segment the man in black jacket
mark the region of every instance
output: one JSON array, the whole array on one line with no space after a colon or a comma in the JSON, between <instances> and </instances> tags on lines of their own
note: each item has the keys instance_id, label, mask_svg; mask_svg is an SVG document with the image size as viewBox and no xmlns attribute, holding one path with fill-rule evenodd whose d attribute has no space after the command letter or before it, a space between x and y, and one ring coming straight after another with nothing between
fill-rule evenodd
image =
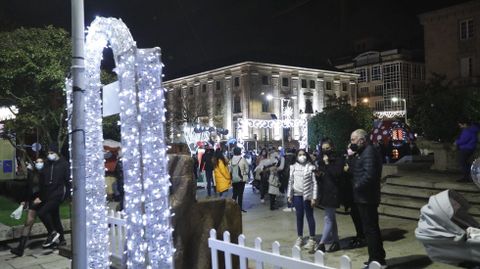
<instances>
[{"instance_id":1,"label":"man in black jacket","mask_svg":"<svg viewBox=\"0 0 480 269\"><path fill-rule=\"evenodd\" d=\"M49 247L58 242L59 245L67 244L64 238L64 232L59 213L60 205L63 201L70 193L70 170L69 163L64 158L59 155L58 145L50 145L48 149L47 162L42 172L41 192L40 197L42 205L40 209L37 213L40 218L45 225L49 234L46 240L42 245L44 247Z\"/></svg>"},{"instance_id":2,"label":"man in black jacket","mask_svg":"<svg viewBox=\"0 0 480 269\"><path fill-rule=\"evenodd\" d=\"M353 176L353 197L359 211L367 243L369 255L369 259L366 265L367 269L369 263L375 261L381 264L382 268L387 268L385 258L386 254L384 249L379 226L378 208L380 201L380 185L382 166L382 159L379 153L368 141L366 130L358 129L351 133L351 142L350 149L356 153L350 169Z\"/></svg>"}]
</instances>

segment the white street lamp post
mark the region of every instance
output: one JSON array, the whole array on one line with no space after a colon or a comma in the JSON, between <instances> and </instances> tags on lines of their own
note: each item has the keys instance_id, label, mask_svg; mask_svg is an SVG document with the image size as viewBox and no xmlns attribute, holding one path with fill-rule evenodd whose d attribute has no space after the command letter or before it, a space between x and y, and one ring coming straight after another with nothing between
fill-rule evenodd
<instances>
[{"instance_id":1,"label":"white street lamp post","mask_svg":"<svg viewBox=\"0 0 480 269\"><path fill-rule=\"evenodd\" d=\"M391 99L394 102L402 101L403 103L403 109L405 114L404 115L405 120L405 124L408 124L407 119L407 112L406 99L404 98L398 99L400 98L394 97Z\"/></svg>"}]
</instances>

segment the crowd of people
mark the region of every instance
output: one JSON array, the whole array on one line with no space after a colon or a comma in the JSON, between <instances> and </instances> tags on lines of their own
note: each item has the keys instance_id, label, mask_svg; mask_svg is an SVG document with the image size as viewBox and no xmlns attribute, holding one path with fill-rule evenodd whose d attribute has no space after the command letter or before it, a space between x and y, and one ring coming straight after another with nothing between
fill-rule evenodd
<instances>
[{"instance_id":1,"label":"crowd of people","mask_svg":"<svg viewBox=\"0 0 480 269\"><path fill-rule=\"evenodd\" d=\"M297 238L294 245L311 253L320 250L324 252L334 252L341 249L335 211L342 205L349 211L357 234L349 243L349 248L368 246L369 258L365 263L366 266L376 260L382 268L386 268L385 253L379 227L378 207L380 202L380 184L383 158L379 150L370 143L366 131L360 129L352 132L349 146L346 152L337 152L331 139L325 138L320 141L318 152L309 152L304 149L262 148L258 154L252 151L245 151L238 147L233 148L232 153L220 147L214 148L208 144L200 148L195 157L197 164L194 169L198 177L205 177L208 196L226 197L225 193L231 188L233 189L232 199L237 202L241 211L246 213L243 203L243 195L246 183L250 183L255 191L259 191L261 204L268 198L270 210L277 210L278 196L287 198L287 206L283 211L294 211L296 216ZM317 207L323 208L324 214L323 232L320 240L316 241L316 224L313 210ZM307 221L309 236L304 238L303 231L305 217Z\"/></svg>"}]
</instances>

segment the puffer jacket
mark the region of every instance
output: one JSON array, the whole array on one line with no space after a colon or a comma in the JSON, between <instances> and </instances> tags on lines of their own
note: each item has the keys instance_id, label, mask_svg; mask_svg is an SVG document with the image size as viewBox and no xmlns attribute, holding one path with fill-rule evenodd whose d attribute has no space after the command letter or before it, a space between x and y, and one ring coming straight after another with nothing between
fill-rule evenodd
<instances>
[{"instance_id":1,"label":"puffer jacket","mask_svg":"<svg viewBox=\"0 0 480 269\"><path fill-rule=\"evenodd\" d=\"M368 204L380 204L380 190L382 167L382 159L378 151L374 147L373 145L369 144L353 158L351 171L353 178L352 182L353 184L353 194L355 203Z\"/></svg>"},{"instance_id":2,"label":"puffer jacket","mask_svg":"<svg viewBox=\"0 0 480 269\"><path fill-rule=\"evenodd\" d=\"M231 178L229 170L227 166L228 164L223 163L223 160L218 160L218 164L214 169L214 178L216 185L216 191L220 193L226 191L230 188L231 184Z\"/></svg>"},{"instance_id":3,"label":"puffer jacket","mask_svg":"<svg viewBox=\"0 0 480 269\"><path fill-rule=\"evenodd\" d=\"M308 200L317 199L317 195L318 189L317 182L315 178L315 172L314 174L315 166L310 163L303 165L298 162L290 166L290 174L287 193L289 198L293 198L293 196L303 196L303 200ZM303 187L303 190L296 189L295 185L299 185Z\"/></svg>"}]
</instances>

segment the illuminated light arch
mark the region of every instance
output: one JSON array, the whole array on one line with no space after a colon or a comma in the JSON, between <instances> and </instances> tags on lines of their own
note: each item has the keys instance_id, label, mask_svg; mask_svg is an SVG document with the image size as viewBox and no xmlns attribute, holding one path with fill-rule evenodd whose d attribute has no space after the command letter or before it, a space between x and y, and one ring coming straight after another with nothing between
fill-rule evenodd
<instances>
[{"instance_id":1,"label":"illuminated light arch","mask_svg":"<svg viewBox=\"0 0 480 269\"><path fill-rule=\"evenodd\" d=\"M97 17L89 27L85 47L85 72L86 81L85 106L86 176L85 183L87 202L87 261L89 268L109 268L109 246L104 172L102 118L102 107L100 95L100 66L104 48L109 44L113 51L119 82L119 94L125 195L124 200L124 210L127 224L126 247L126 264L128 268L173 268L172 229L170 223L171 214L168 199L170 183L167 168L167 150L164 134L165 111L164 106L164 91L161 78L162 67L159 48L147 49L138 49L126 25L120 19ZM70 97L66 100L70 105ZM71 113L71 104L68 109Z\"/></svg>"},{"instance_id":2,"label":"illuminated light arch","mask_svg":"<svg viewBox=\"0 0 480 269\"><path fill-rule=\"evenodd\" d=\"M237 121L237 134L239 142L243 144L243 139L250 137L248 128L267 129L275 129L292 128L299 127L299 135L298 139L300 148L307 148L308 144L308 122L306 118L298 119L294 119L287 117L282 118L284 119L274 120L251 119L247 118L239 118Z\"/></svg>"}]
</instances>

